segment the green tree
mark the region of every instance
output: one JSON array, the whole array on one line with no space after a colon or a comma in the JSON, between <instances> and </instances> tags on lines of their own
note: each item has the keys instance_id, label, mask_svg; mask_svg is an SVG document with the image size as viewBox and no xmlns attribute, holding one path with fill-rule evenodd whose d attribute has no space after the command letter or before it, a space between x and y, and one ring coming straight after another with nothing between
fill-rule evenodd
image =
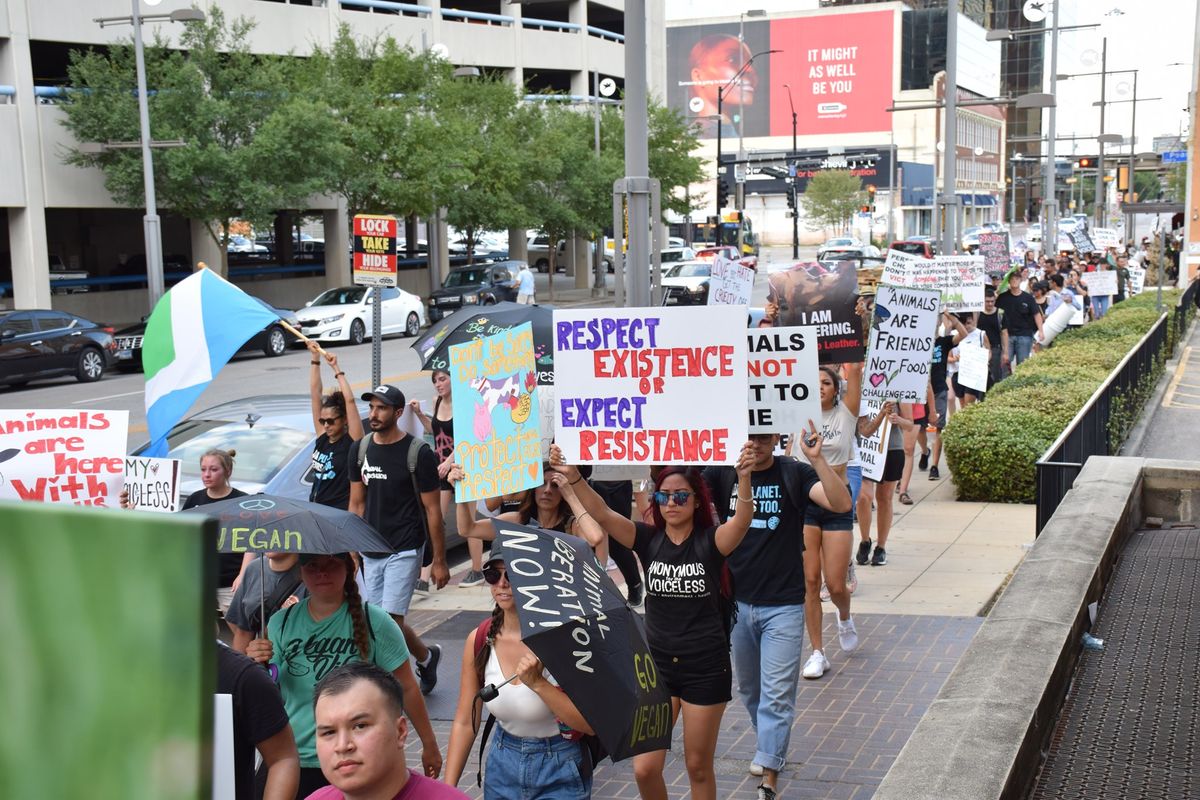
<instances>
[{"instance_id":1,"label":"green tree","mask_svg":"<svg viewBox=\"0 0 1200 800\"><path fill-rule=\"evenodd\" d=\"M849 218L865 203L865 193L862 189L861 179L847 170L825 170L817 172L808 182L806 190L800 197L800 202L809 220L810 229L815 230L832 228L837 232L843 231Z\"/></svg>"},{"instance_id":2,"label":"green tree","mask_svg":"<svg viewBox=\"0 0 1200 800\"><path fill-rule=\"evenodd\" d=\"M291 59L251 54L247 40L254 23L240 18L227 24L224 14L216 7L209 8L207 21L186 23L178 50L168 49L160 35L145 53L152 136L157 140L181 139L185 146L154 151L156 197L160 206L182 216L202 221L221 252L220 274L227 274L230 222L239 218L262 224L278 209L300 207L306 198L327 186L326 155L332 140L333 122L325 103L291 92L294 75ZM70 82L64 101L65 125L78 141L131 141L139 138L135 61L131 41L113 45L107 53L72 51L68 74ZM108 190L118 202L135 207L144 206L142 161L138 149L88 154L75 149L66 154L67 163L102 168Z\"/></svg>"},{"instance_id":3,"label":"green tree","mask_svg":"<svg viewBox=\"0 0 1200 800\"><path fill-rule=\"evenodd\" d=\"M1145 171L1134 171L1134 188L1138 201L1143 202L1159 199L1162 195L1164 188L1156 172Z\"/></svg>"}]
</instances>

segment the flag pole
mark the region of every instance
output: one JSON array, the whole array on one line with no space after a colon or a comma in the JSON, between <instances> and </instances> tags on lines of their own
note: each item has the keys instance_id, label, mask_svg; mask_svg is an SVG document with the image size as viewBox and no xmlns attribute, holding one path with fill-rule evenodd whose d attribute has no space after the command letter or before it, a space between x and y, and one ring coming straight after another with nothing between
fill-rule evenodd
<instances>
[{"instance_id":1,"label":"flag pole","mask_svg":"<svg viewBox=\"0 0 1200 800\"><path fill-rule=\"evenodd\" d=\"M278 323L285 329L294 335L302 341L306 342L313 341L298 330L285 320L281 318ZM326 355L327 351L321 347L318 342L318 352L322 355Z\"/></svg>"}]
</instances>

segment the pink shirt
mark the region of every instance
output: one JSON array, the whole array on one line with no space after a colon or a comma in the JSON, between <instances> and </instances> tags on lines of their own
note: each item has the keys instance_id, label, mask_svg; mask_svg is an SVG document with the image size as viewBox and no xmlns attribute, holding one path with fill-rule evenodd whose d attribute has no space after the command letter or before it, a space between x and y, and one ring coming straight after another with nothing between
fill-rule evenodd
<instances>
[{"instance_id":1,"label":"pink shirt","mask_svg":"<svg viewBox=\"0 0 1200 800\"><path fill-rule=\"evenodd\" d=\"M410 778L400 792L392 800L467 800L468 796L458 789L424 776L410 769ZM326 786L307 796L306 800L345 800L343 793L338 789L332 786Z\"/></svg>"}]
</instances>

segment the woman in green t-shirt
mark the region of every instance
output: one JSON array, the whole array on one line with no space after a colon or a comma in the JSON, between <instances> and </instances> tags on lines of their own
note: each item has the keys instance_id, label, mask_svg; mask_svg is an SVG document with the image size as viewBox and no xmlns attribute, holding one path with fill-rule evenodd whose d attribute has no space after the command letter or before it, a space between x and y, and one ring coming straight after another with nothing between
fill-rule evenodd
<instances>
[{"instance_id":1,"label":"woman in green t-shirt","mask_svg":"<svg viewBox=\"0 0 1200 800\"><path fill-rule=\"evenodd\" d=\"M317 683L336 666L360 658L394 674L403 688L405 711L422 743L422 763L426 776L438 778L443 760L411 664L402 633L387 611L362 603L350 554L326 555L301 555L301 576L309 596L270 618L267 639L256 639L247 646L247 655L262 664L269 664L279 686L295 735L301 763L301 780L297 797L304 797L326 784L316 752L312 694Z\"/></svg>"}]
</instances>

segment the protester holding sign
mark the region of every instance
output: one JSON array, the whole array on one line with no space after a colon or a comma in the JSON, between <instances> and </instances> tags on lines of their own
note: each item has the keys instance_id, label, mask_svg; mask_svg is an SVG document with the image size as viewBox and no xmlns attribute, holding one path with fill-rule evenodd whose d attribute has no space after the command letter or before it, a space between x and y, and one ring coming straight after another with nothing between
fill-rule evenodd
<instances>
[{"instance_id":1,"label":"protester holding sign","mask_svg":"<svg viewBox=\"0 0 1200 800\"><path fill-rule=\"evenodd\" d=\"M886 420L889 424L884 467L879 479L869 479L864 472L864 483L860 498L873 498L876 508L877 542L873 553L869 536L869 521L865 527L860 523L860 541L855 561L860 565L866 565L869 557L872 566L882 566L886 564L886 545L893 519L893 494L897 483L903 475L905 460L905 432L915 428L909 404L887 401L882 404L877 414L859 416L857 429L860 437L869 437L875 434Z\"/></svg>"},{"instance_id":2,"label":"protester holding sign","mask_svg":"<svg viewBox=\"0 0 1200 800\"><path fill-rule=\"evenodd\" d=\"M498 722L487 757L483 800L503 800L518 797L582 800L591 796L591 766L578 739L565 737L563 729L591 735L592 730L581 713L522 639L522 632L511 584L508 579L504 549L493 550L483 569L495 605L480 643L480 630L471 630L464 642L459 696L447 752L445 783L457 787L468 760L485 707ZM496 693L477 706L484 686L498 687Z\"/></svg>"},{"instance_id":3,"label":"protester holding sign","mask_svg":"<svg viewBox=\"0 0 1200 800\"><path fill-rule=\"evenodd\" d=\"M306 344L311 355L310 366L310 393L314 428L318 436L312 456L312 487L308 501L346 510L350 503L349 462L354 443L363 437L364 431L352 388L343 371L339 369L337 355L326 351L324 358L334 372L337 390L324 395L320 371L321 350L316 341L308 340Z\"/></svg>"},{"instance_id":4,"label":"protester holding sign","mask_svg":"<svg viewBox=\"0 0 1200 800\"><path fill-rule=\"evenodd\" d=\"M211 449L202 455L200 462L203 488L189 495L182 505L181 512L226 499L246 496L245 492L235 488L230 483L236 450ZM242 582L246 569L253 559L253 553L241 554L231 553L218 555L218 606L223 615L228 609L234 593Z\"/></svg>"},{"instance_id":5,"label":"protester holding sign","mask_svg":"<svg viewBox=\"0 0 1200 800\"><path fill-rule=\"evenodd\" d=\"M1021 277L1019 271L1012 271L1008 277L1008 290L998 297L996 303L997 307L1003 311L1007 320L1009 335L1009 360L1013 369L1030 357L1035 333L1042 333L1043 319L1032 296L1027 292L1020 290Z\"/></svg>"},{"instance_id":6,"label":"protester holding sign","mask_svg":"<svg viewBox=\"0 0 1200 800\"><path fill-rule=\"evenodd\" d=\"M561 474L543 470L544 483L539 487L526 493L517 510L499 513L496 519L537 527L577 536L591 543L597 538L603 544L605 533L583 507L572 487L567 485ZM457 522L461 535L479 541L494 541L496 534L492 518L474 519L475 501L467 501L457 504ZM449 474L452 483L462 479L463 471L456 464Z\"/></svg>"},{"instance_id":7,"label":"protester holding sign","mask_svg":"<svg viewBox=\"0 0 1200 800\"><path fill-rule=\"evenodd\" d=\"M585 509L611 537L636 551L646 571L646 630L659 679L671 690L673 714L683 713L685 757L693 799L716 800L714 757L721 719L732 694L729 633L732 627L733 601L722 589L722 571L727 557L742 542L753 520L756 502L752 494L751 475L756 459L755 445L750 440L743 445L737 459L736 511L726 522L717 527L708 487L698 470L669 466L657 475L651 508L654 525L635 523L610 509L583 479L576 467L567 465L558 444L551 447L551 468L563 473L580 498ZM665 800L668 796L662 773L665 763L665 750L635 756L635 776L643 800Z\"/></svg>"}]
</instances>

